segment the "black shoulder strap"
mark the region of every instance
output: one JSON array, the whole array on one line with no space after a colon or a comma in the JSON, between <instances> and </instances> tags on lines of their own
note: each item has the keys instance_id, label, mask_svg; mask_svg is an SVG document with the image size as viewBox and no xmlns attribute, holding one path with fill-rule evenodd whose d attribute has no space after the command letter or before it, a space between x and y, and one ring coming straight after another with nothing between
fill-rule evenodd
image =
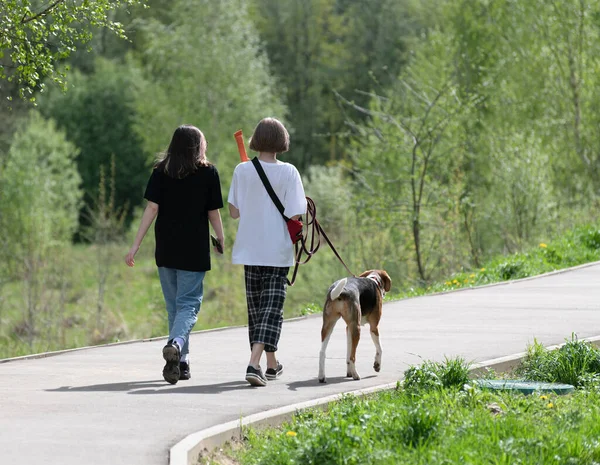
<instances>
[{"instance_id":1,"label":"black shoulder strap","mask_svg":"<svg viewBox=\"0 0 600 465\"><path fill-rule=\"evenodd\" d=\"M284 215L284 208L274 191L257 157L255 157L251 160L259 176L263 183L263 184L271 198L285 220L286 222L290 219Z\"/></svg>"}]
</instances>

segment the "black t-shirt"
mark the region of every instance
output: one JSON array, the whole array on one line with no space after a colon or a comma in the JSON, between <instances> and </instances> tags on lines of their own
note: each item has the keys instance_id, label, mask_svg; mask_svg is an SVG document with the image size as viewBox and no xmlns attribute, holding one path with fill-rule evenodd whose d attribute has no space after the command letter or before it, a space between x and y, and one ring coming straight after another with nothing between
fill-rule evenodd
<instances>
[{"instance_id":1,"label":"black t-shirt","mask_svg":"<svg viewBox=\"0 0 600 465\"><path fill-rule=\"evenodd\" d=\"M155 225L156 247L155 256L157 266L190 271L207 271L211 269L210 254L208 211L222 208L223 204L219 176L215 166L211 165L206 167L201 167L195 172L182 179L172 178L159 169L154 169L148 183L144 196L148 200L159 205L158 214Z\"/></svg>"}]
</instances>

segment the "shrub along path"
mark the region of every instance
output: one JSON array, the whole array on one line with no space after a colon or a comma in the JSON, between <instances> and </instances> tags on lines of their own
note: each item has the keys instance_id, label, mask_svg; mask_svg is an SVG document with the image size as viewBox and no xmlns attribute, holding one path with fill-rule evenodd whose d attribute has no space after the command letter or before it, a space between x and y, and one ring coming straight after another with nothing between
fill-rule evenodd
<instances>
[{"instance_id":1,"label":"shrub along path","mask_svg":"<svg viewBox=\"0 0 600 465\"><path fill-rule=\"evenodd\" d=\"M263 388L250 388L244 380L248 351L246 328L234 328L193 334L191 342L192 379L173 386L166 384L161 377L163 340L131 343L70 352L46 358L8 361L0 364L0 463L39 464L166 465L169 448L192 432L258 412L294 403L396 381L409 365L421 363L421 359L440 361L445 357L460 356L470 361L482 361L520 352L535 338L545 345L559 344L574 331L581 338L600 335L600 262L590 266L533 279L386 303L380 329L383 352L382 372L375 374L372 369L374 348L365 326L358 351L357 368L363 378L359 382L345 378L345 330L339 322L328 347L327 374L329 382L322 386L317 380L321 319L320 315L285 323L279 355L286 368L283 377Z\"/></svg>"}]
</instances>

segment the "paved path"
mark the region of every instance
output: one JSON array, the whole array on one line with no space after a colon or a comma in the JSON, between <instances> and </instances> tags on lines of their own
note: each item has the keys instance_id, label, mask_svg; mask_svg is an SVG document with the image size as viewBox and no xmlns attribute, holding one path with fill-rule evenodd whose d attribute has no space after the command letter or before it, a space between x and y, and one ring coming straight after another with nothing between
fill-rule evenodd
<instances>
[{"instance_id":1,"label":"paved path","mask_svg":"<svg viewBox=\"0 0 600 465\"><path fill-rule=\"evenodd\" d=\"M167 465L169 448L189 434L202 429L265 410L329 395L396 381L410 364L418 364L423 359L442 360L444 356L460 356L473 361L482 361L524 351L534 337L546 345L559 344L574 331L582 338L600 335L600 264L535 279L495 286L386 303L380 329L383 352L382 371L377 375L371 370L375 350L369 337L364 337L359 346L357 364L362 381L345 379L345 331L339 323L329 344L327 366L328 384L321 385L317 382L320 324L320 315L285 323L279 354L287 369L283 377L264 388L252 388L243 381L248 353L246 327L193 334L192 339L192 379L173 386L166 384L161 377L163 340L103 347L66 353L46 358L12 361L0 364L0 464L115 465Z\"/></svg>"}]
</instances>

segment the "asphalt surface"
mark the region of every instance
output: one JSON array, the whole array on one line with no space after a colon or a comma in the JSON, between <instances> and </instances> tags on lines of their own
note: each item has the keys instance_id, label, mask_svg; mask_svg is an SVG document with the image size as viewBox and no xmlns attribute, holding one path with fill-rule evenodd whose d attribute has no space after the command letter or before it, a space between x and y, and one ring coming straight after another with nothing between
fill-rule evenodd
<instances>
[{"instance_id":1,"label":"asphalt surface","mask_svg":"<svg viewBox=\"0 0 600 465\"><path fill-rule=\"evenodd\" d=\"M162 348L166 340L145 341L66 352L48 357L0 362L0 464L120 465L166 465L170 447L192 432L266 410L326 396L396 381L410 365L419 364L422 359L441 360L445 357L461 356L470 361L477 362L522 352L535 338L546 345L560 344L574 332L581 338L600 335L600 268L598 264L544 277L499 285L398 301L385 304L380 329L383 350L382 369L378 374L372 370L374 348L365 326L357 355L357 370L363 379L356 381L345 378L345 334L343 323L339 322L330 341L326 366L327 384L317 382L321 315L285 322L278 355L285 366L284 376L262 388L252 388L243 380L249 352L246 327L196 333L191 336L191 380L169 385L162 380Z\"/></svg>"}]
</instances>

